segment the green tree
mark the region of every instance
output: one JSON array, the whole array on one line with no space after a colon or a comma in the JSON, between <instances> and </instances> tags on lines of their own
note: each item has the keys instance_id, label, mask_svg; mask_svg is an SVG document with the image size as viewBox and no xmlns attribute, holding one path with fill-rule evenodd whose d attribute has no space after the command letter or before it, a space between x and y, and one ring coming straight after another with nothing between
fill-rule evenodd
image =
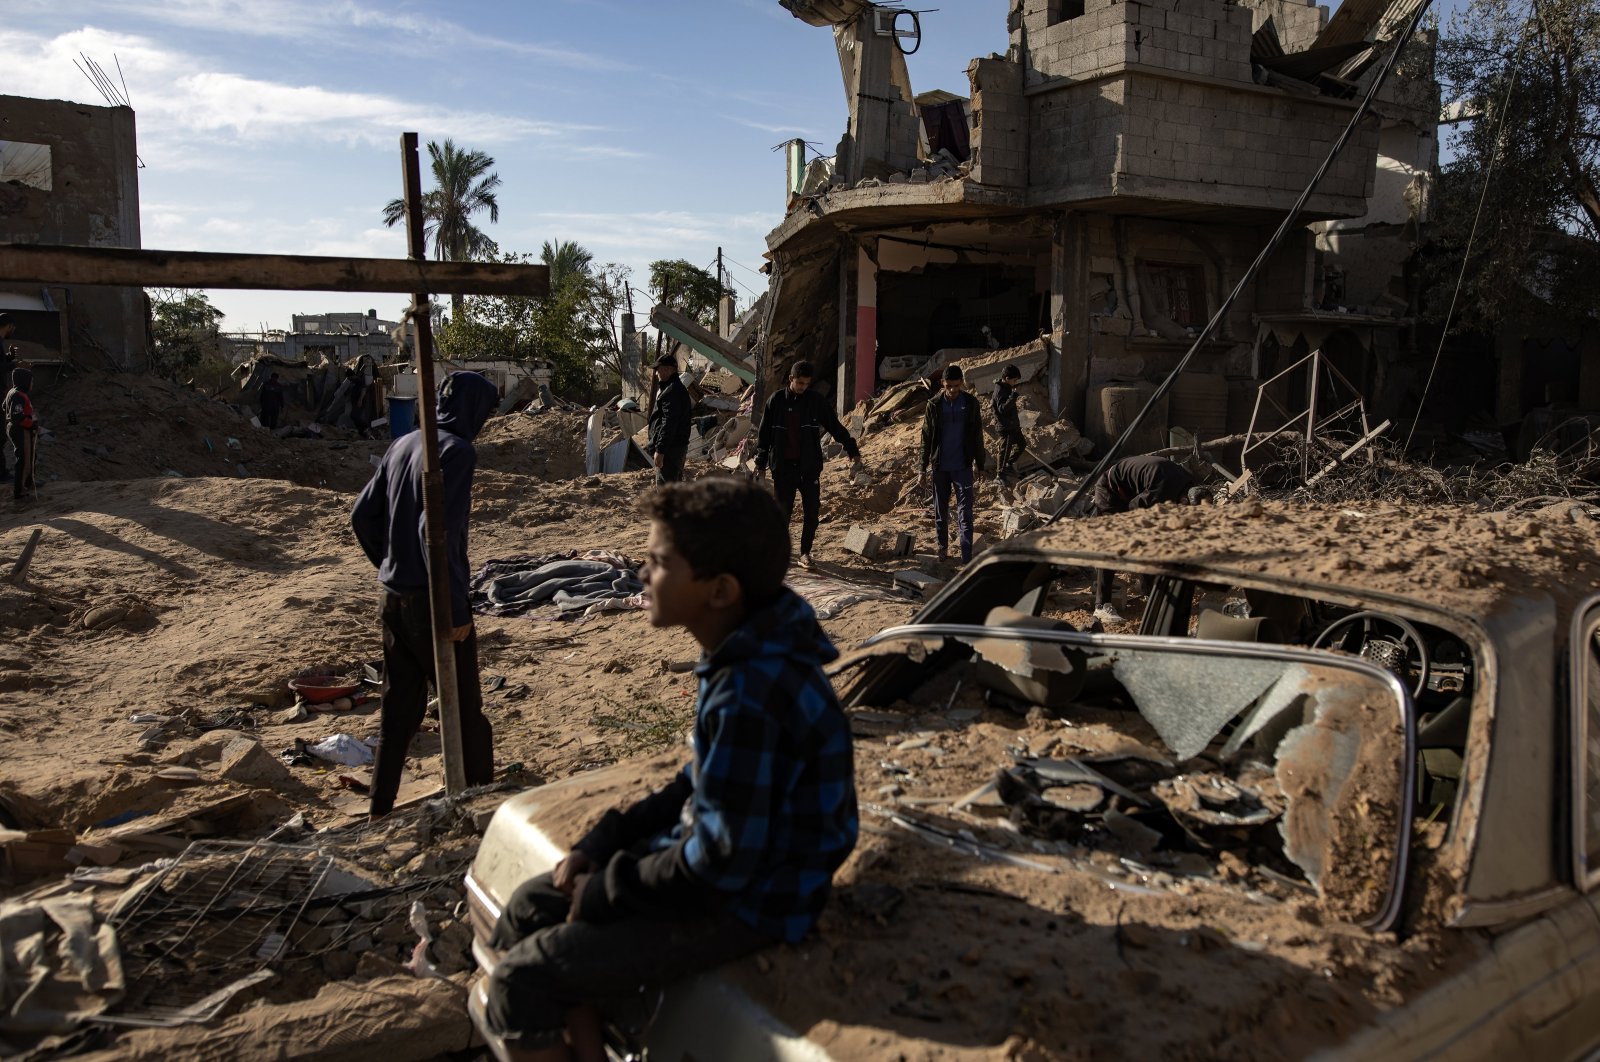
<instances>
[{"instance_id":1,"label":"green tree","mask_svg":"<svg viewBox=\"0 0 1600 1062\"><path fill-rule=\"evenodd\" d=\"M427 144L435 188L423 194L423 212L425 220L425 240L432 238L434 259L446 261L488 260L499 251L495 242L474 225L474 216L486 210L491 223L498 223L498 204L495 192L502 181L492 170L496 161L483 151L459 149L448 137L442 144L432 141ZM404 221L407 209L403 200L395 198L382 209L385 225L392 227ZM464 307L463 296L452 295L452 316L459 317Z\"/></svg>"},{"instance_id":2,"label":"green tree","mask_svg":"<svg viewBox=\"0 0 1600 1062\"><path fill-rule=\"evenodd\" d=\"M550 269L550 287L554 289L573 283L581 283L589 279L594 255L574 241L558 241L553 244L547 240L542 246L540 261Z\"/></svg>"},{"instance_id":3,"label":"green tree","mask_svg":"<svg viewBox=\"0 0 1600 1062\"><path fill-rule=\"evenodd\" d=\"M152 289L146 292L151 302L153 351L152 366L158 374L179 381L187 381L207 358L220 358L219 326L223 313L212 305L204 292L186 289Z\"/></svg>"},{"instance_id":4,"label":"green tree","mask_svg":"<svg viewBox=\"0 0 1600 1062\"><path fill-rule=\"evenodd\" d=\"M629 306L629 286L631 271L627 266L616 263L607 263L591 270L586 314L588 319L591 362L608 377L632 380L636 386L642 378L642 371L637 364L630 365L622 344L621 315Z\"/></svg>"},{"instance_id":5,"label":"green tree","mask_svg":"<svg viewBox=\"0 0 1600 1062\"><path fill-rule=\"evenodd\" d=\"M553 389L566 395L589 396L598 388L612 392L616 379L629 373L637 380L638 368L625 365L619 317L627 305L631 272L617 262L594 266L591 252L574 242L545 243L539 259L551 268L550 292L540 299L524 296L470 296L466 313L458 315L439 331L440 352L450 358L502 358L521 361L548 360L554 369ZM503 254L495 259L512 265L531 261L531 255Z\"/></svg>"},{"instance_id":6,"label":"green tree","mask_svg":"<svg viewBox=\"0 0 1600 1062\"><path fill-rule=\"evenodd\" d=\"M1434 317L1446 314L1465 257L1466 270L1456 308L1457 324L1489 331L1508 318L1556 313L1594 314L1593 281L1600 259L1600 0L1474 0L1450 22L1440 41L1438 68L1446 106L1468 117L1449 138L1453 159L1441 169L1425 260L1433 290L1426 309Z\"/></svg>"},{"instance_id":7,"label":"green tree","mask_svg":"<svg viewBox=\"0 0 1600 1062\"><path fill-rule=\"evenodd\" d=\"M718 305L721 296L736 294L731 288L719 287L716 277L709 272L681 259L655 261L650 264L649 283L652 296L657 305L666 305L696 320L705 327L715 329Z\"/></svg>"}]
</instances>

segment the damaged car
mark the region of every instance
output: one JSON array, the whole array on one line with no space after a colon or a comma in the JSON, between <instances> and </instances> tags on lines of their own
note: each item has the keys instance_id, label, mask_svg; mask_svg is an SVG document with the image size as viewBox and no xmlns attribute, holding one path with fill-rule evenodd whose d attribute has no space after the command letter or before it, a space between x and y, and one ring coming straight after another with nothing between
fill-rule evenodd
<instances>
[{"instance_id":1,"label":"damaged car","mask_svg":"<svg viewBox=\"0 0 1600 1062\"><path fill-rule=\"evenodd\" d=\"M1371 524L1359 545L1316 510L1260 505L1171 514L1163 509L1055 527L999 543L935 596L910 623L879 632L832 669L855 734L862 841L837 878L837 897L814 936L654 994L612 1022L619 1049L661 1058L1120 1057L1158 1051L1170 1057L1473 1058L1588 1058L1600 1044L1600 621L1600 559L1592 526L1574 517L1436 513ZM500 906L522 880L550 867L604 809L627 800L678 757L651 764L624 763L511 798L491 821L468 882L480 966L494 965L488 939ZM1126 631L1102 632L1087 612L1094 580L1111 569L1144 585L1143 617ZM1474 541L1471 562L1448 547Z\"/></svg>"}]
</instances>

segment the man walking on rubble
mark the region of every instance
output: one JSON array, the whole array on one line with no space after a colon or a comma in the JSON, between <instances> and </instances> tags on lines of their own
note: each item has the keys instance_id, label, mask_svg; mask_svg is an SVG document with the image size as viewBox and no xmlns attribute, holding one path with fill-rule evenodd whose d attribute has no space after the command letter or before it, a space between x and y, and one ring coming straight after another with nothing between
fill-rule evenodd
<instances>
[{"instance_id":1,"label":"man walking on rubble","mask_svg":"<svg viewBox=\"0 0 1600 1062\"><path fill-rule=\"evenodd\" d=\"M1112 464L1094 487L1090 516L1102 516L1148 508L1161 503L1184 501L1192 504L1200 500L1203 488L1196 487L1192 475L1180 465L1168 459L1154 456L1140 456L1122 459ZM1115 571L1101 568L1096 579L1093 615L1104 623L1126 622L1110 600Z\"/></svg>"},{"instance_id":2,"label":"man walking on rubble","mask_svg":"<svg viewBox=\"0 0 1600 1062\"><path fill-rule=\"evenodd\" d=\"M759 429L755 465L759 477L770 468L775 496L788 522L792 517L796 492L801 496L803 519L798 562L804 568L812 568L811 552L820 518L820 474L823 466L822 435L824 431L838 441L855 464L854 472L862 468L859 446L837 418L827 400L810 389L815 370L809 361L801 360L792 365L786 387L772 395L765 405Z\"/></svg>"},{"instance_id":3,"label":"man walking on rubble","mask_svg":"<svg viewBox=\"0 0 1600 1062\"><path fill-rule=\"evenodd\" d=\"M279 421L284 402L284 389L276 371L270 373L268 378L261 386L258 400L260 412L259 418L263 427L269 430L275 430L279 425Z\"/></svg>"},{"instance_id":4,"label":"man walking on rubble","mask_svg":"<svg viewBox=\"0 0 1600 1062\"><path fill-rule=\"evenodd\" d=\"M1014 475L1014 462L1025 450L1026 440L1023 434L1017 407L1018 395L1017 386L1020 382L1021 374L1016 364L1006 365L996 386L991 402L1000 437L1000 449L997 464L998 474L1002 476Z\"/></svg>"},{"instance_id":5,"label":"man walking on rubble","mask_svg":"<svg viewBox=\"0 0 1600 1062\"><path fill-rule=\"evenodd\" d=\"M384 595L381 613L384 653L380 743L375 757L369 813L374 820L392 811L408 746L423 722L429 683L435 684L432 621L422 498L423 433L417 430L391 443L375 474L358 497L350 519L365 554L376 567ZM480 785L493 781L493 734L482 708L475 631L467 595L469 580L467 538L476 453L472 443L498 402L498 391L488 379L474 372L452 372L438 387L438 435L450 594L450 608L460 706L461 734L467 784Z\"/></svg>"},{"instance_id":6,"label":"man walking on rubble","mask_svg":"<svg viewBox=\"0 0 1600 1062\"><path fill-rule=\"evenodd\" d=\"M679 366L673 354L662 354L654 366L656 384L648 420L649 430L646 452L652 455L656 473L655 482L657 486L682 480L691 426L690 410L691 406L690 396L679 375Z\"/></svg>"},{"instance_id":7,"label":"man walking on rubble","mask_svg":"<svg viewBox=\"0 0 1600 1062\"><path fill-rule=\"evenodd\" d=\"M15 452L15 466L13 472L14 499L19 502L23 499L24 491L30 491L37 497L37 486L35 480L35 462L38 434L34 408L29 395L33 378L32 369L17 366L10 374L12 386L5 396L0 410L3 414L7 436Z\"/></svg>"},{"instance_id":8,"label":"man walking on rubble","mask_svg":"<svg viewBox=\"0 0 1600 1062\"><path fill-rule=\"evenodd\" d=\"M927 403L922 428L919 485L925 482L929 471L933 472L933 496L938 559L942 562L948 559L948 537L951 495L954 491L958 519L960 559L963 564L970 562L973 536L974 469L983 470L986 466L979 401L965 390L963 372L959 365L951 364L944 369L941 393Z\"/></svg>"},{"instance_id":9,"label":"man walking on rubble","mask_svg":"<svg viewBox=\"0 0 1600 1062\"><path fill-rule=\"evenodd\" d=\"M15 326L8 314L0 313L0 386L9 387L12 380L12 372L16 365L16 350L11 341ZM11 474L6 465L4 454L6 439L0 434L0 480L9 478Z\"/></svg>"}]
</instances>

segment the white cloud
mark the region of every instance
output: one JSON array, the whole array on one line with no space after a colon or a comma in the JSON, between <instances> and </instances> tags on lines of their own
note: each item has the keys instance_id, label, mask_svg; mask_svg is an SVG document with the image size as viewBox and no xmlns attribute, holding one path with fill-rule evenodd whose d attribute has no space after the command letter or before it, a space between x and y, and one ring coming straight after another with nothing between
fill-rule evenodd
<instances>
[{"instance_id":1,"label":"white cloud","mask_svg":"<svg viewBox=\"0 0 1600 1062\"><path fill-rule=\"evenodd\" d=\"M720 117L735 124L763 132L792 139L797 137L803 139L814 140L819 136L814 130L800 128L795 125L771 122L765 122L730 114L721 114Z\"/></svg>"},{"instance_id":2,"label":"white cloud","mask_svg":"<svg viewBox=\"0 0 1600 1062\"><path fill-rule=\"evenodd\" d=\"M0 69L0 91L99 102L92 87L71 65L78 53L118 56L139 116L141 151L148 161L188 168L204 164L201 155L227 146L278 143L391 145L401 130L416 130L425 138L449 135L474 144L492 144L537 137L562 139L597 130L593 126L449 108L373 93L330 90L316 85L292 85L207 68L202 58L168 49L144 37L86 28L47 39L0 31L0 53L10 58Z\"/></svg>"},{"instance_id":3,"label":"white cloud","mask_svg":"<svg viewBox=\"0 0 1600 1062\"><path fill-rule=\"evenodd\" d=\"M695 248L714 248L720 243L746 245L759 244L767 233L783 219L777 210L729 215L700 214L681 211L664 211L617 213L547 213L536 216L548 220L545 231L582 244L596 253L597 258L610 258L620 251L630 258L654 258L666 254L675 258L696 252Z\"/></svg>"},{"instance_id":4,"label":"white cloud","mask_svg":"<svg viewBox=\"0 0 1600 1062\"><path fill-rule=\"evenodd\" d=\"M336 34L347 44L352 41L395 49L412 46L424 39L433 49L467 46L525 56L569 68L591 70L619 70L625 67L614 60L577 49L477 33L449 20L377 9L346 0L315 2L306 0L78 0L80 15L102 14L124 20L148 21L198 31L302 41ZM388 31L394 38L374 41L372 31Z\"/></svg>"}]
</instances>

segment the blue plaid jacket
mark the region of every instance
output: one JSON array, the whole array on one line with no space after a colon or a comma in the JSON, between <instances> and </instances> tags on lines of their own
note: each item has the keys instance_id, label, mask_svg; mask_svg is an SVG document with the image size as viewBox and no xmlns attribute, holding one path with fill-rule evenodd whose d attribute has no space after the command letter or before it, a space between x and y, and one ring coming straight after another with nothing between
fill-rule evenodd
<instances>
[{"instance_id":1,"label":"blue plaid jacket","mask_svg":"<svg viewBox=\"0 0 1600 1062\"><path fill-rule=\"evenodd\" d=\"M692 761L671 785L625 812L612 812L577 846L606 867L579 899L579 915L586 921L607 921L628 912L727 909L775 939L800 940L812 928L830 896L832 875L854 848L858 826L849 725L821 666L838 656L806 602L786 588L774 603L758 611L697 665L699 696ZM640 835L652 825L659 827L639 857L619 849L647 839ZM671 806L679 819L669 830L662 820Z\"/></svg>"}]
</instances>

